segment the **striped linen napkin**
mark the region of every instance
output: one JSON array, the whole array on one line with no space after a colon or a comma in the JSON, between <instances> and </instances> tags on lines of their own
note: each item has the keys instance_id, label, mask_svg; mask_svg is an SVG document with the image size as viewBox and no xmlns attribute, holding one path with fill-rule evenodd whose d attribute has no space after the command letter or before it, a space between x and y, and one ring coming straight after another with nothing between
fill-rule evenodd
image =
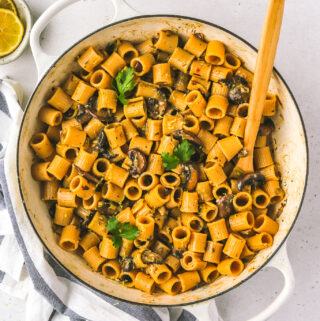
<instances>
[{"instance_id":1,"label":"striped linen napkin","mask_svg":"<svg viewBox=\"0 0 320 321\"><path fill-rule=\"evenodd\" d=\"M0 80L0 159L0 217L0 290L4 291L11 295L26 300L26 321L59 321L66 320L83 321L87 320L96 321L103 321L107 319L111 321L195 321L195 317L188 312L180 308L152 308L145 306L129 304L98 293L79 284L79 282L63 270L45 250L33 230L24 210L18 190L15 167L16 161L15 151L7 154L11 157L4 158L5 152L16 148L17 128L21 121L22 113L9 114L11 104L19 104L22 96L16 94L20 92L18 84L6 79ZM210 309L212 321L220 320L214 301L213 300ZM10 134L10 143L6 143Z\"/></svg>"}]
</instances>

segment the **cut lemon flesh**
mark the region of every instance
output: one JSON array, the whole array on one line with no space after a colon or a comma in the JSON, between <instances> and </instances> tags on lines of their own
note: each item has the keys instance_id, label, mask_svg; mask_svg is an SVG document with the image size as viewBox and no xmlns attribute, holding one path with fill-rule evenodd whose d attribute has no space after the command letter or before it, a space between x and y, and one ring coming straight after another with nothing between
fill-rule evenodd
<instances>
[{"instance_id":1,"label":"cut lemon flesh","mask_svg":"<svg viewBox=\"0 0 320 321\"><path fill-rule=\"evenodd\" d=\"M12 0L0 0L0 8L7 9L13 11L17 16L17 11L15 5Z\"/></svg>"},{"instance_id":2,"label":"cut lemon flesh","mask_svg":"<svg viewBox=\"0 0 320 321\"><path fill-rule=\"evenodd\" d=\"M24 32L23 26L19 18L11 11L7 9L0 9L0 56L6 55L14 51L18 47L22 40Z\"/></svg>"}]
</instances>

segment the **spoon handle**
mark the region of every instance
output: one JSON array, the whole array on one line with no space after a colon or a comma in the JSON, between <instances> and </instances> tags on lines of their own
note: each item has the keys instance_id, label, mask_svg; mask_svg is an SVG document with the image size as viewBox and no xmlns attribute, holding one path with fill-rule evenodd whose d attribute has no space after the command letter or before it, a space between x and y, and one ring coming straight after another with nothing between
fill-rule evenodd
<instances>
[{"instance_id":1,"label":"spoon handle","mask_svg":"<svg viewBox=\"0 0 320 321\"><path fill-rule=\"evenodd\" d=\"M255 142L258 132L262 115L266 96L270 80L274 62L280 32L284 8L284 0L270 0L267 8L260 40L252 87L251 95L249 103L248 118L244 138L244 149L248 151L248 156L239 159L236 167L244 172L253 172L253 153Z\"/></svg>"}]
</instances>

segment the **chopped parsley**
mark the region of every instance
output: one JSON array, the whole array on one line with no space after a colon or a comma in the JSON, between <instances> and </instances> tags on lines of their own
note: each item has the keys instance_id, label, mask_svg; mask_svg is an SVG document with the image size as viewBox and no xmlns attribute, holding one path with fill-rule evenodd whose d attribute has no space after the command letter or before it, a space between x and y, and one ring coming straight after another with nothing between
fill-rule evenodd
<instances>
[{"instance_id":1,"label":"chopped parsley","mask_svg":"<svg viewBox=\"0 0 320 321\"><path fill-rule=\"evenodd\" d=\"M118 73L115 79L115 84L113 84L113 86L117 91L117 96L120 102L125 105L128 105L128 102L126 98L126 93L134 88L135 83L134 78L134 72L132 67L128 67Z\"/></svg>"},{"instance_id":2,"label":"chopped parsley","mask_svg":"<svg viewBox=\"0 0 320 321\"><path fill-rule=\"evenodd\" d=\"M122 244L122 238L124 238L132 241L138 237L139 235L139 231L137 227L135 226L131 226L130 223L126 222L122 225L120 221L113 214L107 222L106 226L108 230L108 232L112 234L112 240L114 247L119 248Z\"/></svg>"},{"instance_id":3,"label":"chopped parsley","mask_svg":"<svg viewBox=\"0 0 320 321\"><path fill-rule=\"evenodd\" d=\"M177 167L180 163L184 163L190 160L191 156L195 153L195 147L191 144L187 141L189 140L184 139L173 151L173 155L168 153L162 153L162 158L163 164L166 170L171 170Z\"/></svg>"}]
</instances>

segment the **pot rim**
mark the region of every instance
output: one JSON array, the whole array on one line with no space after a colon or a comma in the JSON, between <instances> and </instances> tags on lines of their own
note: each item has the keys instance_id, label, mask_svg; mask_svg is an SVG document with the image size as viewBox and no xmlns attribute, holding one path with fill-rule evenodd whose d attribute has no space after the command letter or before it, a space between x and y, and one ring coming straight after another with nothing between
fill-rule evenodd
<instances>
[{"instance_id":1,"label":"pot rim","mask_svg":"<svg viewBox=\"0 0 320 321\"><path fill-rule=\"evenodd\" d=\"M150 15L140 15L117 21L99 28L80 39L65 50L58 56L50 66L42 75L31 95L24 111L19 131L17 145L17 158L16 167L20 194L23 205L33 229L43 245L53 259L67 274L87 288L92 291L126 303L152 307L176 307L190 305L199 303L213 299L230 291L238 287L251 278L268 264L275 255L284 244L293 228L300 213L305 196L308 179L309 169L309 149L306 128L297 102L290 88L284 79L274 66L273 71L283 83L293 101L299 116L302 125L304 137L306 145L306 171L304 187L299 207L291 226L286 235L279 245L265 262L247 277L235 285L226 290L212 296L186 303L182 303L170 305L160 305L135 302L120 298L102 291L89 284L76 275L66 267L56 258L40 236L31 219L25 202L22 190L19 172L19 149L21 133L24 121L31 102L40 85L49 72L61 58L73 48L83 41L96 33L115 25L125 22L144 18L161 17L166 17L191 20L202 23L221 30L240 40L257 53L259 51L251 43L229 30L213 23L200 19L182 15L168 14L154 14Z\"/></svg>"}]
</instances>

